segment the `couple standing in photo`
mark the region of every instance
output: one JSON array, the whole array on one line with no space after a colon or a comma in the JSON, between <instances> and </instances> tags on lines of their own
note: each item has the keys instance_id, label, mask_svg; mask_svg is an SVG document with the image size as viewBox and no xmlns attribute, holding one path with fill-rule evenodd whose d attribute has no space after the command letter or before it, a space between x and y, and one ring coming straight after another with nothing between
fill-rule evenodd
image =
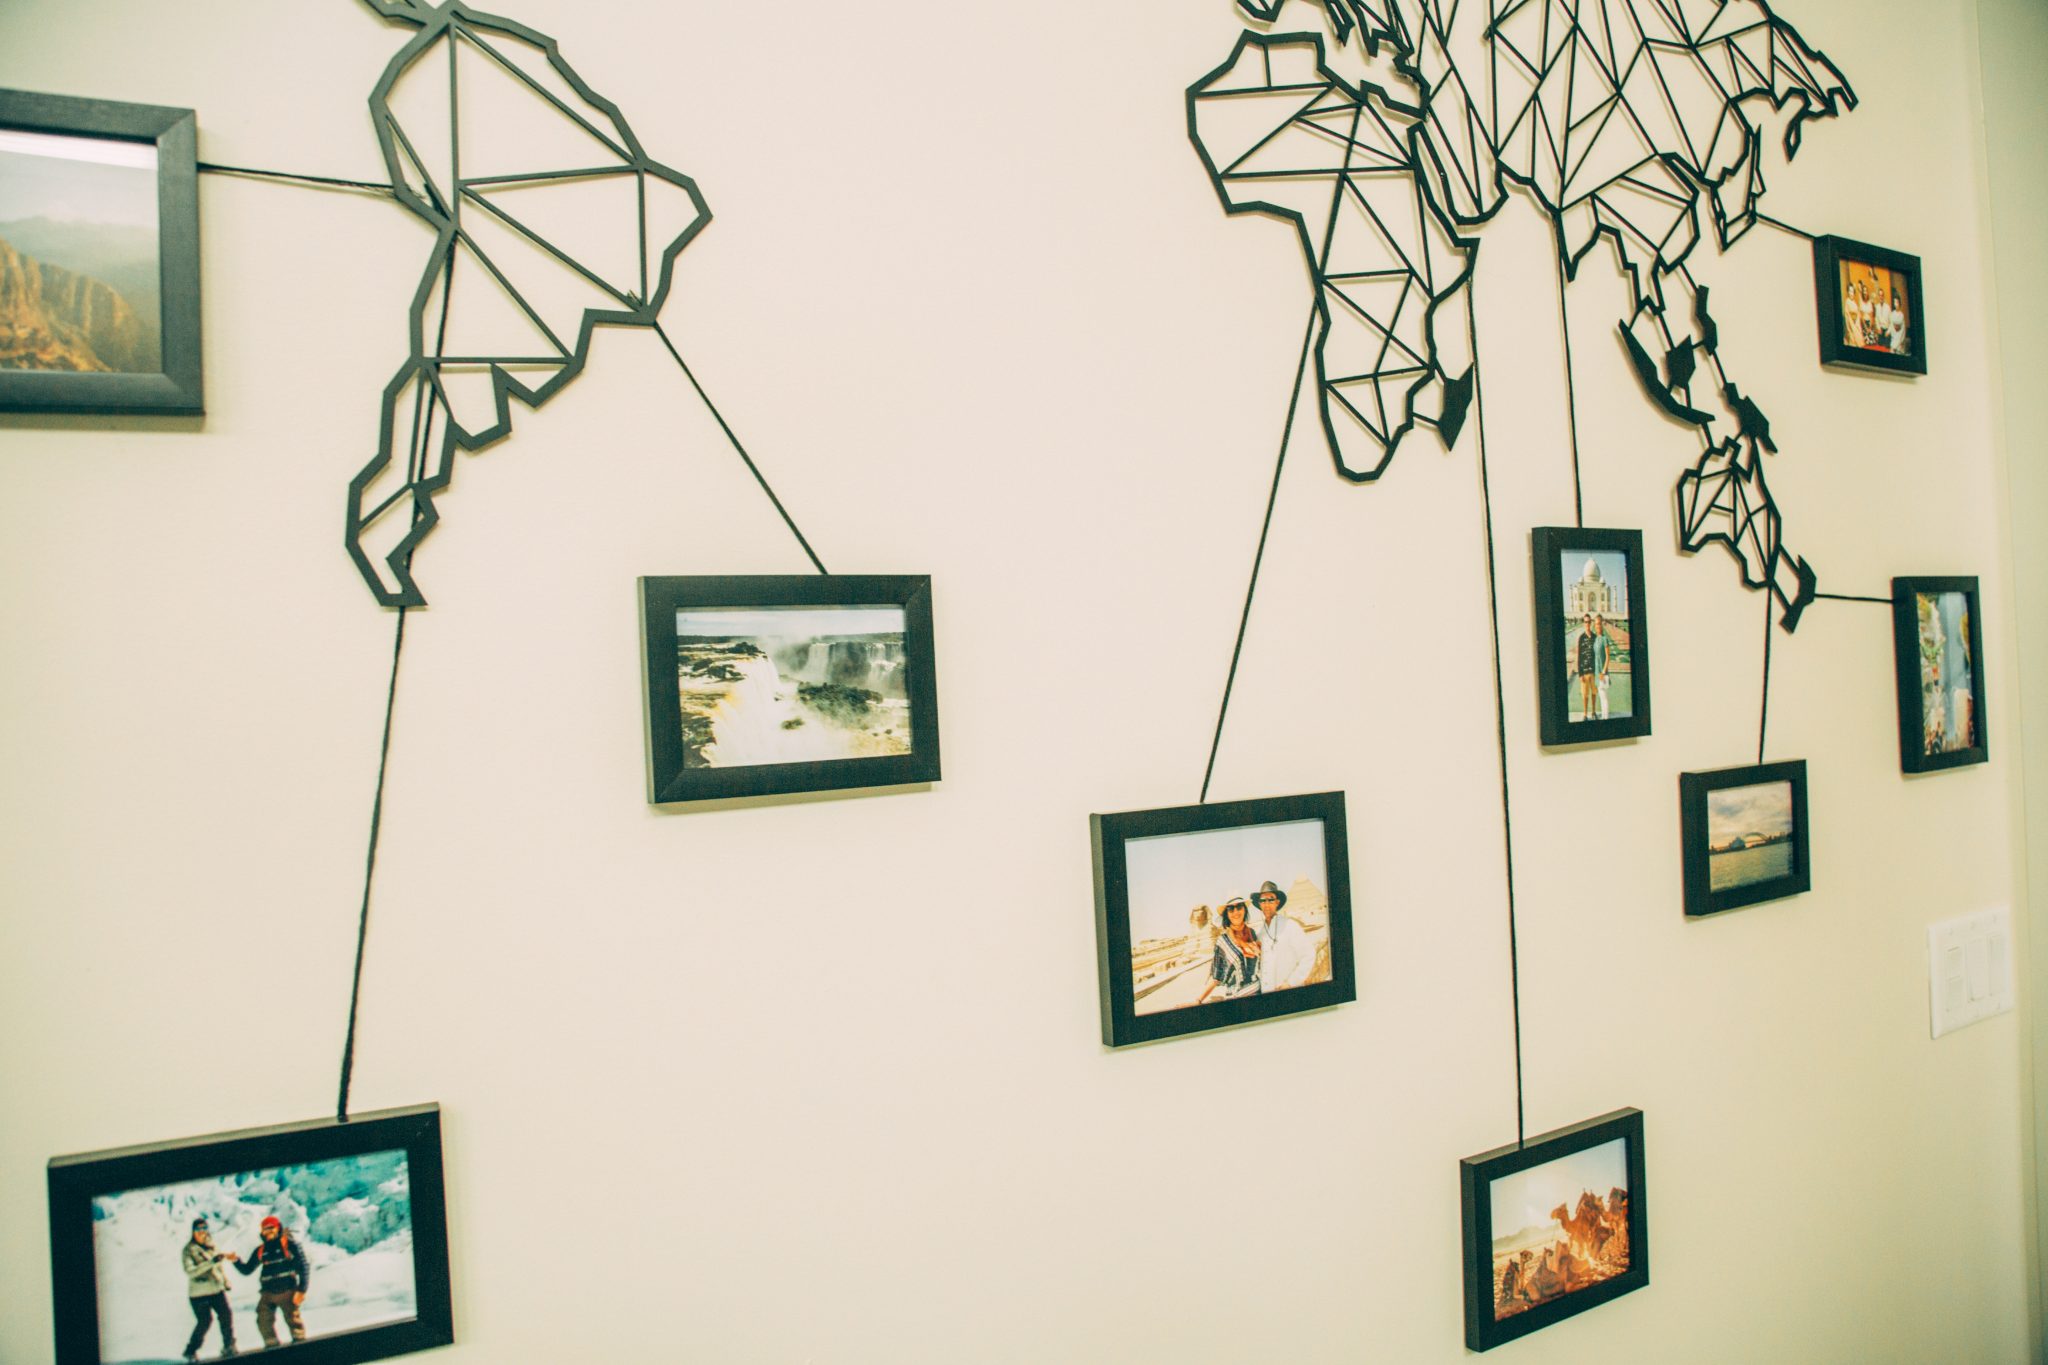
<instances>
[{"instance_id":1,"label":"couple standing in photo","mask_svg":"<svg viewBox=\"0 0 2048 1365\"><path fill-rule=\"evenodd\" d=\"M1232 897L1220 910L1220 926L1214 948L1209 981L1194 1003L1247 996L1300 986L1306 982L1316 964L1316 953L1300 923L1282 912L1288 896L1269 879L1250 898Z\"/></svg>"},{"instance_id":2,"label":"couple standing in photo","mask_svg":"<svg viewBox=\"0 0 2048 1365\"><path fill-rule=\"evenodd\" d=\"M1597 612L1584 617L1582 630L1577 638L1572 671L1579 683L1579 712L1573 720L1609 719L1609 672L1612 647L1603 617Z\"/></svg>"},{"instance_id":3,"label":"couple standing in photo","mask_svg":"<svg viewBox=\"0 0 2048 1365\"><path fill-rule=\"evenodd\" d=\"M262 1219L259 1243L247 1257L218 1250L211 1241L208 1219L195 1219L181 1258L195 1325L182 1356L185 1361L194 1362L216 1317L220 1326L223 1359L237 1356L226 1266L232 1264L244 1276L260 1272L257 1326L266 1348L280 1345L274 1319L282 1313L294 1344L307 1339L300 1311L310 1283L310 1271L303 1247L289 1235L275 1216Z\"/></svg>"}]
</instances>

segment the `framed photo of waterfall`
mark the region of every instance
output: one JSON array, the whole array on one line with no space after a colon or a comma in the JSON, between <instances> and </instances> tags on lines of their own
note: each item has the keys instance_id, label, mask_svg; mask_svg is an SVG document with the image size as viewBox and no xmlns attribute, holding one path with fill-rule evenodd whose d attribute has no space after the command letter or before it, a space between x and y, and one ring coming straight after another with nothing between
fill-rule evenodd
<instances>
[{"instance_id":1,"label":"framed photo of waterfall","mask_svg":"<svg viewBox=\"0 0 2048 1365\"><path fill-rule=\"evenodd\" d=\"M203 413L195 115L191 110L0 90L0 411L169 414Z\"/></svg>"},{"instance_id":2,"label":"framed photo of waterfall","mask_svg":"<svg viewBox=\"0 0 2048 1365\"><path fill-rule=\"evenodd\" d=\"M132 1362L226 1358L281 1347L303 1365L355 1365L446 1345L454 1341L439 1108L422 1106L56 1158L47 1166L56 1365L128 1365Z\"/></svg>"},{"instance_id":3,"label":"framed photo of waterfall","mask_svg":"<svg viewBox=\"0 0 2048 1365\"><path fill-rule=\"evenodd\" d=\"M639 580L649 802L659 804L935 782L941 776L930 579L925 576L647 576Z\"/></svg>"}]
</instances>

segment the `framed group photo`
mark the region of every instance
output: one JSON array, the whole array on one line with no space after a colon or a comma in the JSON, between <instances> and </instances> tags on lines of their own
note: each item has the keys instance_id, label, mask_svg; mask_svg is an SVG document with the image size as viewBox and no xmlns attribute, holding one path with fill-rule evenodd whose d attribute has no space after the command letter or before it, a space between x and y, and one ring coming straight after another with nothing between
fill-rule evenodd
<instances>
[{"instance_id":1,"label":"framed group photo","mask_svg":"<svg viewBox=\"0 0 2048 1365\"><path fill-rule=\"evenodd\" d=\"M1537 652L1540 741L1545 746L1560 746L1648 735L1651 731L1650 647L1641 532L1634 530L1540 527L1532 531L1532 571Z\"/></svg>"},{"instance_id":2,"label":"framed group photo","mask_svg":"<svg viewBox=\"0 0 2048 1365\"><path fill-rule=\"evenodd\" d=\"M1978 580L1974 577L1894 577L1892 597L1901 768L1910 774L1988 762L1988 740Z\"/></svg>"},{"instance_id":3,"label":"framed group photo","mask_svg":"<svg viewBox=\"0 0 2048 1365\"><path fill-rule=\"evenodd\" d=\"M1803 760L1680 774L1681 829L1685 914L1699 916L1805 893L1811 886L1811 854L1807 807L1807 771Z\"/></svg>"},{"instance_id":4,"label":"framed group photo","mask_svg":"<svg viewBox=\"0 0 2048 1365\"><path fill-rule=\"evenodd\" d=\"M57 1365L107 1365L217 1359L280 1352L295 1365L355 1365L450 1344L453 1334L439 1108L424 1106L53 1159L47 1169Z\"/></svg>"},{"instance_id":5,"label":"framed group photo","mask_svg":"<svg viewBox=\"0 0 2048 1365\"><path fill-rule=\"evenodd\" d=\"M1113 1048L1315 1009L1356 998L1344 794L1328 793L1091 816L1103 1039Z\"/></svg>"},{"instance_id":6,"label":"framed group photo","mask_svg":"<svg viewBox=\"0 0 2048 1365\"><path fill-rule=\"evenodd\" d=\"M195 114L189 110L0 89L0 411L166 414L203 412Z\"/></svg>"},{"instance_id":7,"label":"framed group photo","mask_svg":"<svg viewBox=\"0 0 2048 1365\"><path fill-rule=\"evenodd\" d=\"M1465 1336L1467 1349L1481 1353L1646 1286L1649 1274L1642 1112L1631 1107L1463 1160L1460 1169L1463 1216Z\"/></svg>"},{"instance_id":8,"label":"framed group photo","mask_svg":"<svg viewBox=\"0 0 2048 1365\"><path fill-rule=\"evenodd\" d=\"M1927 362L1920 260L1915 256L1836 236L1820 236L1813 241L1815 286L1821 362L1910 374L1926 374Z\"/></svg>"},{"instance_id":9,"label":"framed group photo","mask_svg":"<svg viewBox=\"0 0 2048 1365\"><path fill-rule=\"evenodd\" d=\"M655 804L930 782L941 776L930 579L922 576L642 577L640 591L649 801Z\"/></svg>"}]
</instances>

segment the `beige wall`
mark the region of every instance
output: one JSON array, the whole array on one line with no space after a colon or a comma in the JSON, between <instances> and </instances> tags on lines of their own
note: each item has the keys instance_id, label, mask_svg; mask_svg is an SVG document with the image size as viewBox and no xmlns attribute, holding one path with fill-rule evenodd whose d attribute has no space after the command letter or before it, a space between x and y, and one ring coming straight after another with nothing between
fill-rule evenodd
<instances>
[{"instance_id":1,"label":"beige wall","mask_svg":"<svg viewBox=\"0 0 2048 1365\"><path fill-rule=\"evenodd\" d=\"M417 567L434 605L408 626L356 1074L357 1106L445 1105L460 1361L691 1358L729 1362L1459 1360L1457 1159L1515 1136L1492 674L1474 448L1411 447L1377 488L1340 484L1309 422L1287 470L1214 797L1345 789L1350 801L1360 1000L1326 1013L1111 1055L1098 1045L1086 815L1195 799L1308 298L1288 231L1223 215L1185 140L1181 95L1240 31L1223 0L1080 6L608 5L528 0L518 10L627 111L652 154L699 177L718 219L683 255L666 323L832 568L935 576L947 777L930 791L673 812L643 804L633 578L644 573L800 572L802 557L653 337L605 335L585 378L460 472ZM1520 1360L2012 1361L2030 1336L2024 1033L2015 1015L1929 1042L1924 925L2019 897L2018 725L1985 767L1905 781L1896 770L1889 620L1880 606L1823 602L1774 652L1770 754L1811 763L1815 891L1697 924L1680 916L1675 775L1754 753L1763 607L1723 554L1671 550L1671 489L1690 439L1646 405L1613 340L1621 283L1594 265L1570 296L1588 524L1642 527L1659 673L1654 737L1581 753L1536 748L1525 532L1572 514L1548 244L1524 214L1489 230L1480 308L1513 786L1530 1132L1632 1104L1646 1111L1655 1273L1651 1287L1516 1346ZM202 424L0 418L0 753L0 1264L11 1268L0 1361L49 1360L42 1166L49 1155L319 1115L332 1104L391 631L340 550L344 484L367 456L426 240L378 200L210 177L203 184L209 414ZM2000 405L1994 304L1976 27L1944 5L1789 0L1783 8L1853 76L1864 105L1771 173L1776 217L1913 250L1927 261L1933 373L1912 383L1818 369L1806 244L1763 228L1723 260L1702 259L1732 374L1772 414L1787 538L1834 592L1883 595L1893 573L1981 574L1994 713L2018 720L2020 573L2006 563L2007 429L2017 507L2026 449ZM352 176L379 173L362 99L403 36L357 5L25 3L0 6L0 84L198 107L207 160ZM1998 133L1990 165L2039 149Z\"/></svg>"}]
</instances>

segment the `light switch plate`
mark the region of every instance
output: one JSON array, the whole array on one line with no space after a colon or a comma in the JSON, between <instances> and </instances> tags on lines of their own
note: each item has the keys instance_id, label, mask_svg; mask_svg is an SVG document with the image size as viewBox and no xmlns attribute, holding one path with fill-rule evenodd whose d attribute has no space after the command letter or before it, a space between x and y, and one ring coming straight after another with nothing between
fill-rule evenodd
<instances>
[{"instance_id":1,"label":"light switch plate","mask_svg":"<svg viewBox=\"0 0 2048 1365\"><path fill-rule=\"evenodd\" d=\"M2000 908L1933 924L1928 929L1931 1037L1936 1038L2014 1008L2015 998L2010 909Z\"/></svg>"}]
</instances>

